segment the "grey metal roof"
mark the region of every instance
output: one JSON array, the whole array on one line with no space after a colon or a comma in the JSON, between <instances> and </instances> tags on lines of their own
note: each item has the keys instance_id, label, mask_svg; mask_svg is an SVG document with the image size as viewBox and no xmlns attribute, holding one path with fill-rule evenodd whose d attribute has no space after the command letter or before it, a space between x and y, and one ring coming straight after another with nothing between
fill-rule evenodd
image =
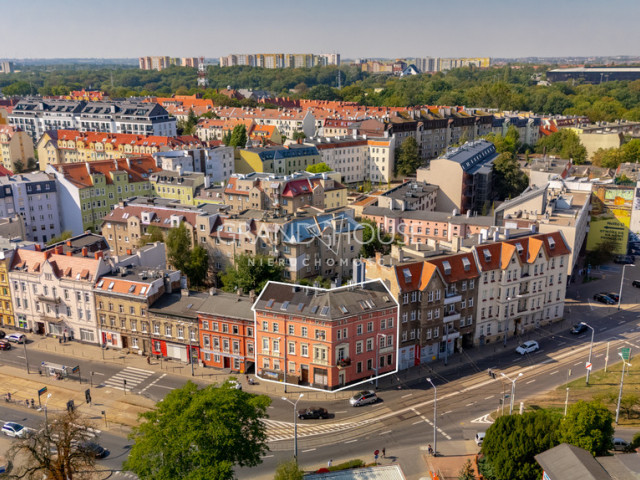
<instances>
[{"instance_id":1,"label":"grey metal roof","mask_svg":"<svg viewBox=\"0 0 640 480\"><path fill-rule=\"evenodd\" d=\"M220 291L216 291L213 295L210 294L200 305L198 312L213 315L220 315L228 317L244 319L254 321L254 315L251 307L253 304L248 296L241 296Z\"/></svg>"},{"instance_id":2,"label":"grey metal roof","mask_svg":"<svg viewBox=\"0 0 640 480\"><path fill-rule=\"evenodd\" d=\"M535 456L536 460L551 480L609 480L613 479L588 451L575 446L564 443Z\"/></svg>"},{"instance_id":3,"label":"grey metal roof","mask_svg":"<svg viewBox=\"0 0 640 480\"><path fill-rule=\"evenodd\" d=\"M440 159L447 159L459 163L464 171L468 173L474 173L484 165L493 161L497 156L495 146L489 141L483 139L472 142L468 142L457 148L449 150Z\"/></svg>"}]
</instances>

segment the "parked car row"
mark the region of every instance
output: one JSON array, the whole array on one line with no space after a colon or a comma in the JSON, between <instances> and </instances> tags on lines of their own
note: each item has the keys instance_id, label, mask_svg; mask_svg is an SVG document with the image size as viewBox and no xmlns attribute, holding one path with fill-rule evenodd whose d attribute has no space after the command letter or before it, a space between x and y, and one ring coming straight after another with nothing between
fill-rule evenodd
<instances>
[{"instance_id":1,"label":"parked car row","mask_svg":"<svg viewBox=\"0 0 640 480\"><path fill-rule=\"evenodd\" d=\"M603 293L598 293L593 296L593 299L600 303L602 303L608 305L613 305L617 303L617 301L607 294Z\"/></svg>"}]
</instances>

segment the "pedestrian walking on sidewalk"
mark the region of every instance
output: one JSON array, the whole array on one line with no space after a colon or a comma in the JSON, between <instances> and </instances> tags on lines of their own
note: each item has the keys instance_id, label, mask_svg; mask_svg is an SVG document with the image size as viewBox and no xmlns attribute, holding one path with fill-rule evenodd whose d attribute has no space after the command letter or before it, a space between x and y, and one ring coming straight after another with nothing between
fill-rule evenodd
<instances>
[{"instance_id":1,"label":"pedestrian walking on sidewalk","mask_svg":"<svg viewBox=\"0 0 640 480\"><path fill-rule=\"evenodd\" d=\"M330 468L331 468L332 464L332 459L330 459L327 463L327 467Z\"/></svg>"},{"instance_id":2,"label":"pedestrian walking on sidewalk","mask_svg":"<svg viewBox=\"0 0 640 480\"><path fill-rule=\"evenodd\" d=\"M382 458L386 458L386 448L383 447L382 452Z\"/></svg>"}]
</instances>

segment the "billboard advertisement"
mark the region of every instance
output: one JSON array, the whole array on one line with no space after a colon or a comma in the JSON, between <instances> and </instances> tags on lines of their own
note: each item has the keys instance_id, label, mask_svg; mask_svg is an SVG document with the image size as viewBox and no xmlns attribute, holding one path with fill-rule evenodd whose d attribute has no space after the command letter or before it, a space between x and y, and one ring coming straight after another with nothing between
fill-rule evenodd
<instances>
[{"instance_id":1,"label":"billboard advertisement","mask_svg":"<svg viewBox=\"0 0 640 480\"><path fill-rule=\"evenodd\" d=\"M591 219L586 246L587 250L595 250L602 241L611 241L615 246L612 254L626 254L629 237L629 229L631 221L631 214L634 201L634 188L614 185L601 185L594 187L592 195L592 204Z\"/></svg>"}]
</instances>

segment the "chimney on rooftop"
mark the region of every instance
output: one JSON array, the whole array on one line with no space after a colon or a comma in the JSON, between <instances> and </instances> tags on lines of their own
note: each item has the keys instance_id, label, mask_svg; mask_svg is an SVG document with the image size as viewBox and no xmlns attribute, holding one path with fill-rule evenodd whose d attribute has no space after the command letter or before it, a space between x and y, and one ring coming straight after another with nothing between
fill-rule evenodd
<instances>
[{"instance_id":1,"label":"chimney on rooftop","mask_svg":"<svg viewBox=\"0 0 640 480\"><path fill-rule=\"evenodd\" d=\"M253 304L255 301L256 296L255 291L256 290L252 290L254 289L250 290L249 295L250 302Z\"/></svg>"},{"instance_id":2,"label":"chimney on rooftop","mask_svg":"<svg viewBox=\"0 0 640 480\"><path fill-rule=\"evenodd\" d=\"M100 251L96 252L95 253L94 257L96 260L100 260L104 256L104 252Z\"/></svg>"},{"instance_id":3,"label":"chimney on rooftop","mask_svg":"<svg viewBox=\"0 0 640 480\"><path fill-rule=\"evenodd\" d=\"M88 255L88 249L87 247L83 247L82 250L82 255L83 257L87 257Z\"/></svg>"}]
</instances>

